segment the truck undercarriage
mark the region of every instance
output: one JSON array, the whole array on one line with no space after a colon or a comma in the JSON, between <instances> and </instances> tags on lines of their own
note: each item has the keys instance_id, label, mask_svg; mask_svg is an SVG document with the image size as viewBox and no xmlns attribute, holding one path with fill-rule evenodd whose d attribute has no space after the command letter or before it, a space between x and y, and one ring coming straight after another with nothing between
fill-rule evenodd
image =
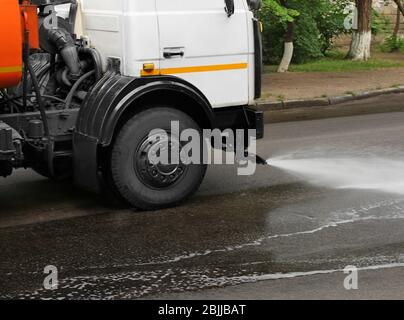
<instances>
[{"instance_id":1,"label":"truck undercarriage","mask_svg":"<svg viewBox=\"0 0 404 320\"><path fill-rule=\"evenodd\" d=\"M53 5L48 5L47 1L35 1L39 8L39 19L38 30L41 50L29 47L30 30L25 30L24 34L25 38L23 52L24 69L22 82L16 86L0 91L0 175L4 177L11 174L12 168L25 167L31 167L42 175L56 179L62 179L71 175L72 150L72 135L79 108L91 87L102 77L101 59L97 51L93 48L86 47L84 41L75 39L72 33L75 13L77 5L73 1L69 20L56 17ZM52 28L46 26L53 24Z\"/></svg>"}]
</instances>

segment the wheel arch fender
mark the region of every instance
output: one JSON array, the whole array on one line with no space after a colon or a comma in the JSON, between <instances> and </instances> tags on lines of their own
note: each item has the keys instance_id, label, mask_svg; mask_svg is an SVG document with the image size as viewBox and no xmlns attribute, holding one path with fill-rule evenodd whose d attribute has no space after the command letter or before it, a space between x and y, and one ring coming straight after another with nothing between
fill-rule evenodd
<instances>
[{"instance_id":1,"label":"wheel arch fender","mask_svg":"<svg viewBox=\"0 0 404 320\"><path fill-rule=\"evenodd\" d=\"M75 130L73 135L74 161L74 175L76 184L87 189L99 190L103 182L102 170L105 165L105 152L112 143L115 136L128 117L132 116L156 104L165 105L170 104L193 117L195 121L205 129L214 128L216 120L214 111L208 100L196 87L181 79L172 76L136 78L123 76L113 72L109 72L99 81L88 95L79 112Z\"/></svg>"},{"instance_id":2,"label":"wheel arch fender","mask_svg":"<svg viewBox=\"0 0 404 320\"><path fill-rule=\"evenodd\" d=\"M172 107L180 110L189 115L203 128L213 128L215 124L215 114L209 102L198 89L189 84L169 79L162 79L144 85L140 87L135 88L126 96L122 99L111 104L111 107L100 130L99 142L101 146L105 147L111 144L114 136L121 126L129 118L135 114L157 105L163 105Z\"/></svg>"}]
</instances>

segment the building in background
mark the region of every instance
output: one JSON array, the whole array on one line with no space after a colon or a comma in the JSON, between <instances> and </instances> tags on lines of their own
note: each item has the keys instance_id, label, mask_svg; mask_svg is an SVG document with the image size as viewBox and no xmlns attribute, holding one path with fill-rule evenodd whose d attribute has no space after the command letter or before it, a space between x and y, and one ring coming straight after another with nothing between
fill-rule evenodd
<instances>
[{"instance_id":1,"label":"building in background","mask_svg":"<svg viewBox=\"0 0 404 320\"><path fill-rule=\"evenodd\" d=\"M374 7L378 12L384 16L389 18L390 19L392 24L392 28L391 32L392 32L396 25L397 21L398 18L399 20L399 34L403 35L404 37L404 18L400 12L398 12L397 5L393 2L395 1L389 1L387 2L383 0L374 0Z\"/></svg>"}]
</instances>

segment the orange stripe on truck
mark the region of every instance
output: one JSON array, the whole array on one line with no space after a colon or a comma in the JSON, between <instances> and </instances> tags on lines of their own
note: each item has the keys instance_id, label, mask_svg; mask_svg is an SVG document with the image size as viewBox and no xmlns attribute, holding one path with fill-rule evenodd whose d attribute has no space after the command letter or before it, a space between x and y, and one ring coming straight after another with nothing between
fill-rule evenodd
<instances>
[{"instance_id":1,"label":"orange stripe on truck","mask_svg":"<svg viewBox=\"0 0 404 320\"><path fill-rule=\"evenodd\" d=\"M141 76L151 76L166 75L181 74L188 73L209 72L220 71L233 70L248 69L248 63L237 63L235 64L224 64L218 65L196 66L189 67L169 68L162 69L146 70L141 70Z\"/></svg>"},{"instance_id":2,"label":"orange stripe on truck","mask_svg":"<svg viewBox=\"0 0 404 320\"><path fill-rule=\"evenodd\" d=\"M22 72L22 66L12 66L8 67L8 66L6 67L0 67L0 74L9 73L15 73Z\"/></svg>"}]
</instances>

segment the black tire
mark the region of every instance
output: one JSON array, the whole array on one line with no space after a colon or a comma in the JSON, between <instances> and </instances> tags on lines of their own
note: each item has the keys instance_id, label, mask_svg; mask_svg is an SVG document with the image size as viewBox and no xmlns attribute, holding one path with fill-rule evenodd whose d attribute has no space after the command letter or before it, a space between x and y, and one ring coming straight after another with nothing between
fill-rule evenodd
<instances>
[{"instance_id":1,"label":"black tire","mask_svg":"<svg viewBox=\"0 0 404 320\"><path fill-rule=\"evenodd\" d=\"M175 109L167 107L154 107L133 116L121 129L116 138L112 149L110 165L111 180L115 189L121 197L134 207L143 210L154 210L176 206L194 194L199 188L203 180L207 170L207 165L202 165L194 164L181 167L180 173L174 173L178 176L175 181L169 181L170 185L166 186L156 186L158 181L151 181L147 180L153 178L147 167L143 167L142 156L145 154L143 148L151 142L147 139L151 131L159 129L170 131L172 121L178 121L180 125L180 130L188 129L192 128L201 131L197 123L190 117L184 113Z\"/></svg>"}]
</instances>

